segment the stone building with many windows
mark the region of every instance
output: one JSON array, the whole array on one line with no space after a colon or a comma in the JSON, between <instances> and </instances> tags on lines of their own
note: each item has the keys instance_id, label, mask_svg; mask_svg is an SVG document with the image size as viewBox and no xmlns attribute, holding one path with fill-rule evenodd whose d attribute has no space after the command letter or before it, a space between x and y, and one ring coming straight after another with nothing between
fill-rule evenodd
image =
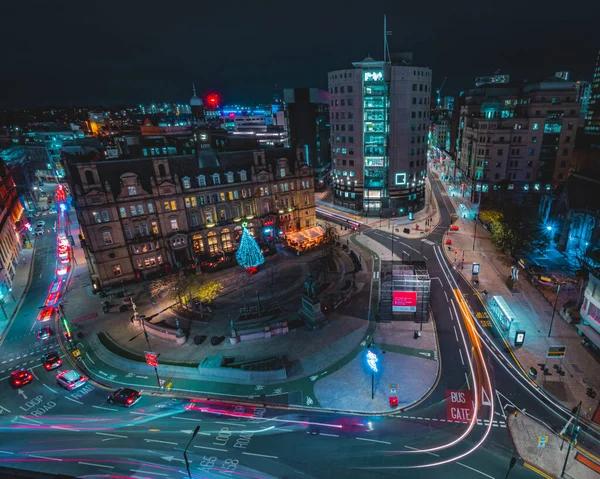
<instances>
[{"instance_id":1,"label":"stone building with many windows","mask_svg":"<svg viewBox=\"0 0 600 479\"><path fill-rule=\"evenodd\" d=\"M312 169L306 164L303 149L275 149L219 153L207 147L199 150L195 155L92 161L76 156L64 157L67 175L82 232L82 242L95 289L124 281L145 279L160 273L192 266L206 259L234 254L244 223L259 242L273 241L278 236L314 226L316 220Z\"/></svg>"}]
</instances>

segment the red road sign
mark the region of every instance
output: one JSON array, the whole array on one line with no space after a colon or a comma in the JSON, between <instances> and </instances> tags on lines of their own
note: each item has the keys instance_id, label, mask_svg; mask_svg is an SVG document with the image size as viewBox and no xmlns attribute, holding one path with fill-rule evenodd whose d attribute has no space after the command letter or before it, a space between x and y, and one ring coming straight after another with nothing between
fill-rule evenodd
<instances>
[{"instance_id":1,"label":"red road sign","mask_svg":"<svg viewBox=\"0 0 600 479\"><path fill-rule=\"evenodd\" d=\"M145 352L145 357L147 364L154 367L158 366L158 354L151 352Z\"/></svg>"},{"instance_id":2,"label":"red road sign","mask_svg":"<svg viewBox=\"0 0 600 479\"><path fill-rule=\"evenodd\" d=\"M470 390L451 390L445 389L447 420L458 422L468 422L472 419L473 411L473 404L471 392Z\"/></svg>"}]
</instances>

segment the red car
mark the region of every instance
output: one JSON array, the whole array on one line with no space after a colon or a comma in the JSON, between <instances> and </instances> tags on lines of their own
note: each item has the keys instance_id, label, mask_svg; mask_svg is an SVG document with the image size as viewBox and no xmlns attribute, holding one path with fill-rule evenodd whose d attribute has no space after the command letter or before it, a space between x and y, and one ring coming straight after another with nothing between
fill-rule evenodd
<instances>
[{"instance_id":1,"label":"red car","mask_svg":"<svg viewBox=\"0 0 600 479\"><path fill-rule=\"evenodd\" d=\"M64 282L62 278L57 278L57 280L52 283L51 284L48 291L50 293L60 292L62 288Z\"/></svg>"},{"instance_id":2,"label":"red car","mask_svg":"<svg viewBox=\"0 0 600 479\"><path fill-rule=\"evenodd\" d=\"M47 321L51 320L55 309L54 307L44 307L40 312L37 317L38 321L44 322Z\"/></svg>"},{"instance_id":3,"label":"red car","mask_svg":"<svg viewBox=\"0 0 600 479\"><path fill-rule=\"evenodd\" d=\"M56 306L60 298L61 293L59 292L53 292L48 295L45 304L46 307L51 307Z\"/></svg>"},{"instance_id":4,"label":"red car","mask_svg":"<svg viewBox=\"0 0 600 479\"><path fill-rule=\"evenodd\" d=\"M11 373L9 381L11 385L15 388L19 388L31 382L33 378L32 373L26 369L21 369Z\"/></svg>"}]
</instances>

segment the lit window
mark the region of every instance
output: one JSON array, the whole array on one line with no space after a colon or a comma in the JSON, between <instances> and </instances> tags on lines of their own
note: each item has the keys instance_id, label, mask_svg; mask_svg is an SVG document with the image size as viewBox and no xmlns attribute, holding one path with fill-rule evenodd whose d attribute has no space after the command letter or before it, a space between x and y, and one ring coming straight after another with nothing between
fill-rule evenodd
<instances>
[{"instance_id":1,"label":"lit window","mask_svg":"<svg viewBox=\"0 0 600 479\"><path fill-rule=\"evenodd\" d=\"M93 212L92 215L94 219L95 223L101 223L102 221L100 214L97 212Z\"/></svg>"},{"instance_id":2,"label":"lit window","mask_svg":"<svg viewBox=\"0 0 600 479\"><path fill-rule=\"evenodd\" d=\"M115 264L117 265L113 265L112 269L113 273L115 276L119 276L122 275L122 271L120 265L121 264Z\"/></svg>"},{"instance_id":3,"label":"lit window","mask_svg":"<svg viewBox=\"0 0 600 479\"><path fill-rule=\"evenodd\" d=\"M135 196L137 194L136 187L134 186L129 186L128 188L128 192L130 196Z\"/></svg>"},{"instance_id":4,"label":"lit window","mask_svg":"<svg viewBox=\"0 0 600 479\"><path fill-rule=\"evenodd\" d=\"M125 218L127 216L126 213L126 209L124 207L120 207L119 210L120 216L121 218Z\"/></svg>"},{"instance_id":5,"label":"lit window","mask_svg":"<svg viewBox=\"0 0 600 479\"><path fill-rule=\"evenodd\" d=\"M239 172L241 181L247 181L247 172L244 170L243 170Z\"/></svg>"},{"instance_id":6,"label":"lit window","mask_svg":"<svg viewBox=\"0 0 600 479\"><path fill-rule=\"evenodd\" d=\"M533 130L537 130L539 129L539 125L538 123L534 123L533 126Z\"/></svg>"},{"instance_id":7,"label":"lit window","mask_svg":"<svg viewBox=\"0 0 600 479\"><path fill-rule=\"evenodd\" d=\"M137 210L139 215L144 215L144 210L143 205L139 204L138 206L137 204Z\"/></svg>"},{"instance_id":8,"label":"lit window","mask_svg":"<svg viewBox=\"0 0 600 479\"><path fill-rule=\"evenodd\" d=\"M170 223L172 231L177 231L179 230L178 226L178 222L177 218L171 218L170 221Z\"/></svg>"},{"instance_id":9,"label":"lit window","mask_svg":"<svg viewBox=\"0 0 600 479\"><path fill-rule=\"evenodd\" d=\"M213 217L212 211L208 210L205 210L205 213L206 223L212 223L214 222Z\"/></svg>"},{"instance_id":10,"label":"lit window","mask_svg":"<svg viewBox=\"0 0 600 479\"><path fill-rule=\"evenodd\" d=\"M224 202L226 198L225 199L225 194L224 192L220 192L219 195L219 201Z\"/></svg>"},{"instance_id":11,"label":"lit window","mask_svg":"<svg viewBox=\"0 0 600 479\"><path fill-rule=\"evenodd\" d=\"M133 206L130 206L130 212L131 216L137 216L137 210L135 205L131 205Z\"/></svg>"},{"instance_id":12,"label":"lit window","mask_svg":"<svg viewBox=\"0 0 600 479\"><path fill-rule=\"evenodd\" d=\"M191 182L189 177L183 177L182 179L183 187L184 189L188 189L191 188Z\"/></svg>"},{"instance_id":13,"label":"lit window","mask_svg":"<svg viewBox=\"0 0 600 479\"><path fill-rule=\"evenodd\" d=\"M149 203L148 202L147 207L149 213L154 213L154 207L153 203Z\"/></svg>"},{"instance_id":14,"label":"lit window","mask_svg":"<svg viewBox=\"0 0 600 479\"><path fill-rule=\"evenodd\" d=\"M197 177L198 181L200 187L206 186L206 177L203 175L201 175Z\"/></svg>"},{"instance_id":15,"label":"lit window","mask_svg":"<svg viewBox=\"0 0 600 479\"><path fill-rule=\"evenodd\" d=\"M104 244L105 245L109 245L113 244L112 236L110 232L104 232L102 233Z\"/></svg>"},{"instance_id":16,"label":"lit window","mask_svg":"<svg viewBox=\"0 0 600 479\"><path fill-rule=\"evenodd\" d=\"M280 168L280 177L282 177L282 178L286 176L285 173L285 168Z\"/></svg>"},{"instance_id":17,"label":"lit window","mask_svg":"<svg viewBox=\"0 0 600 479\"><path fill-rule=\"evenodd\" d=\"M104 222L109 222L110 220L109 216L108 211L101 211L102 219Z\"/></svg>"},{"instance_id":18,"label":"lit window","mask_svg":"<svg viewBox=\"0 0 600 479\"><path fill-rule=\"evenodd\" d=\"M220 185L220 175L217 173L216 173L212 175L213 184L216 185Z\"/></svg>"},{"instance_id":19,"label":"lit window","mask_svg":"<svg viewBox=\"0 0 600 479\"><path fill-rule=\"evenodd\" d=\"M233 172L227 172L226 175L226 179L228 183L233 183L234 181L234 176Z\"/></svg>"}]
</instances>

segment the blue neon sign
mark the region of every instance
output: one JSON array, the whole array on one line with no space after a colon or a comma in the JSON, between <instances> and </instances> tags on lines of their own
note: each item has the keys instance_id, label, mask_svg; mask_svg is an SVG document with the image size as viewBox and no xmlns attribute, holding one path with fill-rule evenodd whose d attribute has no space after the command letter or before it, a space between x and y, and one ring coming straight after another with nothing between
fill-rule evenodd
<instances>
[{"instance_id":1,"label":"blue neon sign","mask_svg":"<svg viewBox=\"0 0 600 479\"><path fill-rule=\"evenodd\" d=\"M377 364L379 360L377 355L373 352L370 350L368 350L366 355L367 363L370 369L374 372L378 372L378 368Z\"/></svg>"}]
</instances>

